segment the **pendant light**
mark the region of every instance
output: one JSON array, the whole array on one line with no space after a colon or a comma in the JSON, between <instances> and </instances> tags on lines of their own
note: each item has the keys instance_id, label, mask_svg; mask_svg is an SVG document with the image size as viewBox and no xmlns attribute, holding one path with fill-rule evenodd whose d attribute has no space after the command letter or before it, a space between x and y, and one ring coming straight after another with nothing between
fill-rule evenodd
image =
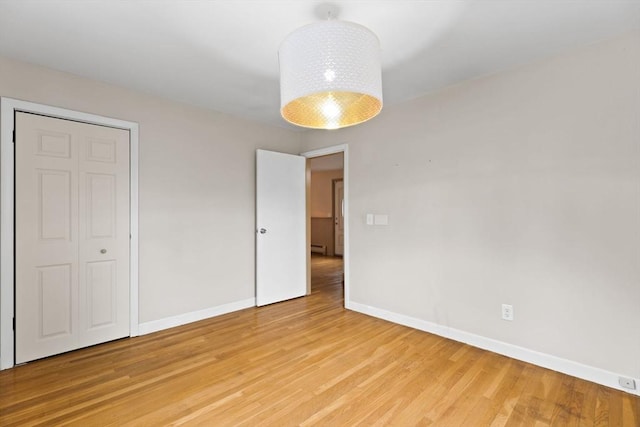
<instances>
[{"instance_id":1,"label":"pendant light","mask_svg":"<svg viewBox=\"0 0 640 427\"><path fill-rule=\"evenodd\" d=\"M350 22L335 20L326 20L304 26L289 34L282 43L279 50L281 99L281 115L287 121L298 126L319 129L335 129L355 125L366 121L377 115L382 109L382 93L379 40L376 35L364 26Z\"/></svg>"}]
</instances>

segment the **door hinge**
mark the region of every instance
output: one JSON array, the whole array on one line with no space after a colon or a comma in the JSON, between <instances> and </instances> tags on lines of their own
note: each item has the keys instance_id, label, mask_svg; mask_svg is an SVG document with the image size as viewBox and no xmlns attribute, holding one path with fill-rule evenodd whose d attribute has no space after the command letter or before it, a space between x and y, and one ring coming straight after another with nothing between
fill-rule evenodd
<instances>
[{"instance_id":1,"label":"door hinge","mask_svg":"<svg viewBox=\"0 0 640 427\"><path fill-rule=\"evenodd\" d=\"M16 133L15 128L12 133L12 142L15 143L16 141Z\"/></svg>"},{"instance_id":2,"label":"door hinge","mask_svg":"<svg viewBox=\"0 0 640 427\"><path fill-rule=\"evenodd\" d=\"M12 320L13 331L15 331L16 327L16 320L14 316Z\"/></svg>"}]
</instances>

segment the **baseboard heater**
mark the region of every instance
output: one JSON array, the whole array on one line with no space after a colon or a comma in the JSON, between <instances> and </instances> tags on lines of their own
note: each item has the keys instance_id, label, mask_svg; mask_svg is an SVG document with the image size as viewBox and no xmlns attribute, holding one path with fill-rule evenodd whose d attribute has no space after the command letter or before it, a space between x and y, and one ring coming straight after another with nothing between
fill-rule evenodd
<instances>
[{"instance_id":1,"label":"baseboard heater","mask_svg":"<svg viewBox=\"0 0 640 427\"><path fill-rule=\"evenodd\" d=\"M327 249L326 245L311 244L311 253L318 253L324 255L328 254L327 253Z\"/></svg>"}]
</instances>

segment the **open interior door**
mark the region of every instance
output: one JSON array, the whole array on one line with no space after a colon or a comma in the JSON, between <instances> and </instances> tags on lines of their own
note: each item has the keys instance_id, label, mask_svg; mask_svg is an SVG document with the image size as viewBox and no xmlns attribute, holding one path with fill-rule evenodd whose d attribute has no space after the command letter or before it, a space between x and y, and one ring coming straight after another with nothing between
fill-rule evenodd
<instances>
[{"instance_id":1,"label":"open interior door","mask_svg":"<svg viewBox=\"0 0 640 427\"><path fill-rule=\"evenodd\" d=\"M261 306L306 295L306 168L306 158L299 156L262 150L257 150L256 227L256 304Z\"/></svg>"}]
</instances>

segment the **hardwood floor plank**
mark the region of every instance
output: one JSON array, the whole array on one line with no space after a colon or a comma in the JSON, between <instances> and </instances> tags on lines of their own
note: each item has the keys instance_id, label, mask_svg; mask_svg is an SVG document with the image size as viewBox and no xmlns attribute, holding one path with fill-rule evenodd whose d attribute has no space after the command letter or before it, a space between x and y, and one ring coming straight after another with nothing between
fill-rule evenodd
<instances>
[{"instance_id":1,"label":"hardwood floor plank","mask_svg":"<svg viewBox=\"0 0 640 427\"><path fill-rule=\"evenodd\" d=\"M299 425L364 426L630 426L640 426L640 398L446 339L343 309L341 258L313 256L312 295L260 308L252 308L140 337L124 339L38 361L0 372L0 426L48 425L91 426L295 426Z\"/></svg>"}]
</instances>

